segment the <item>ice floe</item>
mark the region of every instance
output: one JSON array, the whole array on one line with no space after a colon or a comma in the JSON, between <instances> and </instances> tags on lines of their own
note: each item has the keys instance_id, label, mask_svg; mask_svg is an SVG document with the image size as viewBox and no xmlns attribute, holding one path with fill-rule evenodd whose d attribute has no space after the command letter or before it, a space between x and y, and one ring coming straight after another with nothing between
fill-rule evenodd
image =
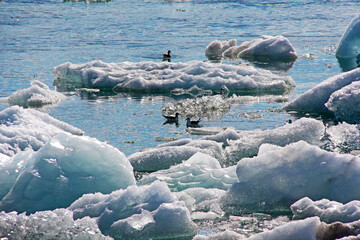
<instances>
[{"instance_id":1,"label":"ice floe","mask_svg":"<svg viewBox=\"0 0 360 240\"><path fill-rule=\"evenodd\" d=\"M215 188L225 190L229 189L233 183L237 182L236 170L236 166L232 166L227 168L222 168L218 160L206 154L198 152L183 163L173 166L168 169L158 171L144 176L138 183L142 185L148 184L158 180L166 182L172 191L181 191L185 189L198 187L207 188Z\"/></svg>"},{"instance_id":2,"label":"ice floe","mask_svg":"<svg viewBox=\"0 0 360 240\"><path fill-rule=\"evenodd\" d=\"M57 208L68 207L71 203L84 194L96 192L109 193L115 190L128 187L135 184L135 180L132 167L124 154L117 149L107 144L86 136L76 136L69 134L62 133L57 135L50 140L40 149L36 153L31 150L15 156L11 162L1 167L1 182L5 182L11 184L7 178L9 174L15 182L7 194L0 203L0 210L8 212L13 211L31 213L42 210L52 210ZM19 168L20 164L26 167Z\"/></svg>"},{"instance_id":3,"label":"ice floe","mask_svg":"<svg viewBox=\"0 0 360 240\"><path fill-rule=\"evenodd\" d=\"M327 199L323 199L316 201L312 201L309 197L304 197L296 202L291 206L291 210L293 214L293 219L303 219L311 217L318 216L321 220L325 222L330 223L338 221L346 223L355 221L360 219L360 201L356 200L343 204L335 201L331 201Z\"/></svg>"},{"instance_id":4,"label":"ice floe","mask_svg":"<svg viewBox=\"0 0 360 240\"><path fill-rule=\"evenodd\" d=\"M31 82L31 87L27 89L20 90L11 94L7 99L8 103L11 105L18 105L24 107L41 107L45 105L56 104L65 99L66 96L56 91L52 90L45 84L39 81L35 80Z\"/></svg>"},{"instance_id":5,"label":"ice floe","mask_svg":"<svg viewBox=\"0 0 360 240\"><path fill-rule=\"evenodd\" d=\"M337 75L329 78L311 89L307 91L285 106L284 109L288 111L292 110L302 112L313 112L318 113L329 112L329 110L325 105L329 100L330 96L335 92L349 85L352 83L360 80L360 69L354 69L354 70ZM349 91L345 88L345 91L341 91L335 95L339 100L339 95L344 94ZM351 112L346 114L351 115ZM356 109L352 110L356 112ZM329 102L329 107L331 104Z\"/></svg>"},{"instance_id":6,"label":"ice floe","mask_svg":"<svg viewBox=\"0 0 360 240\"><path fill-rule=\"evenodd\" d=\"M219 59L223 57L232 58L241 58L253 60L263 60L267 61L271 60L294 61L298 58L295 50L288 40L288 39L280 35L275 37L273 36L263 35L258 38L250 41L244 42L238 46L236 40L234 39L227 41L222 41L216 40L210 43L207 47L205 51L205 55L210 59Z\"/></svg>"},{"instance_id":7,"label":"ice floe","mask_svg":"<svg viewBox=\"0 0 360 240\"><path fill-rule=\"evenodd\" d=\"M330 199L344 203L360 197L360 192L357 187L360 177L360 158L349 154L340 154L325 151L316 146L311 145L303 141L299 141L288 145L284 147L266 144L262 145L259 150L258 156L253 158L245 158L238 162L236 171L238 176L239 182L234 184L223 199L224 207L229 209L230 211L235 210L240 212L255 211L275 212L284 211L288 211L291 204L306 196L312 199L320 199L325 198Z\"/></svg>"},{"instance_id":8,"label":"ice floe","mask_svg":"<svg viewBox=\"0 0 360 240\"><path fill-rule=\"evenodd\" d=\"M124 190L118 190L106 195L99 193L91 194L87 194L78 199L68 208L74 212L74 220L88 216L96 219L102 233L117 238L132 239L190 237L195 235L197 231L197 225L191 221L190 212L183 201L178 201L177 197L171 192L165 183L157 181L150 185L144 186L131 186Z\"/></svg>"},{"instance_id":9,"label":"ice floe","mask_svg":"<svg viewBox=\"0 0 360 240\"><path fill-rule=\"evenodd\" d=\"M65 209L57 209L53 211L42 211L26 216L25 213L19 214L16 212L4 213L6 212L0 212L0 236L4 239L72 239L78 239L109 240L113 238L102 235L95 220L87 217L73 221L73 212Z\"/></svg>"},{"instance_id":10,"label":"ice floe","mask_svg":"<svg viewBox=\"0 0 360 240\"><path fill-rule=\"evenodd\" d=\"M338 152L349 153L354 150L359 150L360 148L360 130L358 125L350 124L349 124L345 122L326 128L326 137L330 142L329 146L327 146L327 149L331 151Z\"/></svg>"},{"instance_id":11,"label":"ice floe","mask_svg":"<svg viewBox=\"0 0 360 240\"><path fill-rule=\"evenodd\" d=\"M67 132L76 135L83 135L83 131L66 123L56 119L45 113L32 109L26 109L16 106L12 106L0 112L0 153L8 156L12 156L21 151L28 149L38 150L50 139L57 134Z\"/></svg>"},{"instance_id":12,"label":"ice floe","mask_svg":"<svg viewBox=\"0 0 360 240\"><path fill-rule=\"evenodd\" d=\"M287 76L280 76L263 69L256 69L250 66L246 66L222 64L217 64L200 61L192 61L184 63L158 62L140 62L136 63L132 62L108 63L100 61L94 61L84 64L73 64L69 62L60 65L54 68L54 74L56 78L54 82L55 86L61 86L62 84L73 85L77 87L102 88L112 88L116 90L135 91L154 91L167 92L176 89L189 89L195 86L204 89L210 89L217 90L226 85L230 91L274 92L280 93L288 91L294 88L295 83L291 77Z\"/></svg>"}]
</instances>

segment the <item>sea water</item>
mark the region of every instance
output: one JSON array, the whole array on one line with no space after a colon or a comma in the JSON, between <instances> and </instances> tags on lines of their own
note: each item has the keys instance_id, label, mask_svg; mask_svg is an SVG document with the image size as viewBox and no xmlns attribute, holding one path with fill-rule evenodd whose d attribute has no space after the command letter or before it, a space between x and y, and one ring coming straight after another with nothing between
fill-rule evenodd
<instances>
[{"instance_id":1,"label":"sea water","mask_svg":"<svg viewBox=\"0 0 360 240\"><path fill-rule=\"evenodd\" d=\"M78 64L99 60L106 62L140 62L145 61L162 62L162 54L170 49L172 53L171 62L207 61L204 53L207 45L215 40L225 40L236 39L239 44L256 38L262 35L282 35L288 39L298 54L298 60L286 70L274 69L269 65L248 63L258 68L271 69L274 73L284 76L291 76L296 84L296 88L286 96L291 100L320 82L343 71L335 56L336 46L351 19L358 13L360 3L354 0L340 1L330 0L326 1L316 0L283 1L277 0L260 1L240 0L236 1L204 0L174 1L164 0L117 0L88 4L84 2L64 2L60 0L39 1L35 0L2 0L0 6L0 97L6 97L16 91L29 87L32 80L39 80L55 90L53 68L66 62ZM181 119L180 125L164 125L165 120L162 116L162 107L168 103L196 97L191 95L176 95L169 93L148 93L73 91L65 91L66 99L56 106L39 109L56 118L70 124L84 131L86 135L107 142L117 148L127 156L146 148L157 146L162 139L197 138L186 131L185 119ZM283 125L287 120L297 118L285 112L276 111L284 106L284 102L253 102L232 104L228 112L213 117L203 116L201 124L205 127L232 127L239 130L272 129ZM221 63L234 65L248 62L240 59L223 61ZM0 110L6 109L10 105L2 103ZM203 226L204 230L214 227Z\"/></svg>"}]
</instances>

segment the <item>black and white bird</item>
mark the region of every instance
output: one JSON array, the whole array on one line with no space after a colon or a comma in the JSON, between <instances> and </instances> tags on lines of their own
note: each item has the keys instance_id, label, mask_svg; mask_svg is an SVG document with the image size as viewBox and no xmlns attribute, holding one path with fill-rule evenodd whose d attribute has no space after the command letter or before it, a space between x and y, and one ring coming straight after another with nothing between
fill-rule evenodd
<instances>
[{"instance_id":1,"label":"black and white bird","mask_svg":"<svg viewBox=\"0 0 360 240\"><path fill-rule=\"evenodd\" d=\"M215 95L222 95L223 97L224 93L224 88L220 88L220 92L214 91L213 89L212 93Z\"/></svg>"},{"instance_id":2,"label":"black and white bird","mask_svg":"<svg viewBox=\"0 0 360 240\"><path fill-rule=\"evenodd\" d=\"M189 116L187 119L186 117L186 122L187 120L186 125L188 127L200 127L199 124L199 123L201 120L201 118L200 118L197 120L190 120Z\"/></svg>"},{"instance_id":3,"label":"black and white bird","mask_svg":"<svg viewBox=\"0 0 360 240\"><path fill-rule=\"evenodd\" d=\"M163 55L163 59L170 59L171 57L171 50L168 50L168 51L167 55L165 52Z\"/></svg>"},{"instance_id":4,"label":"black and white bird","mask_svg":"<svg viewBox=\"0 0 360 240\"><path fill-rule=\"evenodd\" d=\"M167 119L165 120L168 122L175 122L173 123L178 122L179 118L179 113L176 113L175 116L168 116L164 115L162 116Z\"/></svg>"}]
</instances>

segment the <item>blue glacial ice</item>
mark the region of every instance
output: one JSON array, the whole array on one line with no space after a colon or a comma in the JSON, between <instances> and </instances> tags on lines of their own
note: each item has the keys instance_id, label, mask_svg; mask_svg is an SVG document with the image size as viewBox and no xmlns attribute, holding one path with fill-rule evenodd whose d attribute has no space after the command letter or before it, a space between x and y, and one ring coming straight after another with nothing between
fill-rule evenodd
<instances>
[{"instance_id":1,"label":"blue glacial ice","mask_svg":"<svg viewBox=\"0 0 360 240\"><path fill-rule=\"evenodd\" d=\"M132 167L124 154L117 149L107 144L86 136L78 136L62 133L53 137L42 147L36 152L30 150L16 155L10 163L2 167L5 172L1 171L2 182L8 183L11 187L11 181L3 181L7 176L6 172L11 172L13 182L10 191L2 199L0 203L0 210L8 212L13 211L31 213L42 210L52 210L58 208L68 207L71 203L84 194L96 192L109 193L115 190L128 187L135 184L135 180ZM19 170L19 161L23 167Z\"/></svg>"},{"instance_id":2,"label":"blue glacial ice","mask_svg":"<svg viewBox=\"0 0 360 240\"><path fill-rule=\"evenodd\" d=\"M289 91L295 87L295 83L291 77L277 75L267 70L261 69L256 69L250 66L239 66L223 64L216 64L200 61L192 61L184 63L158 62L140 62L136 63L132 62L108 63L100 61L94 61L84 64L73 64L68 62L55 67L53 71L56 79L54 83L57 87L63 84L68 85L73 85L78 87L99 88L111 88L116 90L135 91L155 91L166 92L177 89L189 89L196 86L203 89L207 90L211 89L218 90L225 84L230 91L274 92L280 93Z\"/></svg>"},{"instance_id":3,"label":"blue glacial ice","mask_svg":"<svg viewBox=\"0 0 360 240\"><path fill-rule=\"evenodd\" d=\"M45 105L53 105L58 103L66 98L66 96L56 91L52 90L45 84L37 80L31 81L31 87L27 89L20 90L13 93L8 97L2 100L2 101L6 100L10 105L16 105L24 107L41 107Z\"/></svg>"},{"instance_id":4,"label":"blue glacial ice","mask_svg":"<svg viewBox=\"0 0 360 240\"><path fill-rule=\"evenodd\" d=\"M1 141L0 146L0 153L3 155L12 156L19 152L27 149L38 150L49 140L54 136L60 133L70 133L76 135L83 135L83 131L64 122L58 120L45 113L32 109L26 109L16 106L12 106L0 112L0 137Z\"/></svg>"},{"instance_id":5,"label":"blue glacial ice","mask_svg":"<svg viewBox=\"0 0 360 240\"><path fill-rule=\"evenodd\" d=\"M104 233L116 238L158 238L185 237L190 237L195 235L197 231L197 225L192 222L189 211L184 202L178 200L176 196L172 193L165 183L157 181L150 185L144 186L131 186L124 190L118 190L106 195L100 193L90 194L86 194L74 202L68 209L74 211L74 218L77 219L89 216L96 219L100 229Z\"/></svg>"}]
</instances>

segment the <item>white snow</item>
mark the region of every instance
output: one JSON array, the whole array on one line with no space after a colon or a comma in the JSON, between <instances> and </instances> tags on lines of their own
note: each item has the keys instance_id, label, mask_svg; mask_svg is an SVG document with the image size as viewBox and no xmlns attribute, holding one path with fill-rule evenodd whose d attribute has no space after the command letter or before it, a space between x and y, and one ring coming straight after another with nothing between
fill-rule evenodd
<instances>
[{"instance_id":1,"label":"white snow","mask_svg":"<svg viewBox=\"0 0 360 240\"><path fill-rule=\"evenodd\" d=\"M28 149L32 149L36 151L42 147L47 141L57 134L67 132L76 135L82 135L83 131L64 122L58 120L45 113L32 109L26 109L17 106L13 106L0 112L0 153L10 156L12 156L21 151Z\"/></svg>"},{"instance_id":2,"label":"white snow","mask_svg":"<svg viewBox=\"0 0 360 240\"><path fill-rule=\"evenodd\" d=\"M124 190L118 190L106 195L98 193L94 194L87 194L78 199L68 208L74 212L74 218L77 219L85 216L89 216L97 219L98 225L102 232L116 238L151 238L190 237L195 235L197 231L197 226L192 222L189 211L183 201L178 201L177 197L171 192L165 183L157 181L150 185L138 187L133 185Z\"/></svg>"},{"instance_id":3,"label":"white snow","mask_svg":"<svg viewBox=\"0 0 360 240\"><path fill-rule=\"evenodd\" d=\"M360 15L357 15L352 19L343 35L338 44L338 47L336 52L336 56L342 58L355 58L359 56L360 52Z\"/></svg>"},{"instance_id":4,"label":"white snow","mask_svg":"<svg viewBox=\"0 0 360 240\"><path fill-rule=\"evenodd\" d=\"M293 110L303 112L314 112L318 113L327 112L330 110L324 105L329 101L330 96L335 92L343 88L352 83L360 80L360 69L354 69L354 70L347 72L331 77L309 90L304 93L288 104L283 108L288 111Z\"/></svg>"},{"instance_id":5,"label":"white snow","mask_svg":"<svg viewBox=\"0 0 360 240\"><path fill-rule=\"evenodd\" d=\"M260 148L258 156L253 158L245 158L238 162L237 167L237 172L239 183L235 183L224 198L223 201L225 207L234 207L238 211L268 211L272 212L283 211L287 211L291 204L304 197L308 197L316 200L324 198L330 199L344 203L360 197L360 189L357 187L360 180L360 158L349 154L340 154L325 151L316 146L311 145L303 141L300 141L283 147L266 144L263 144Z\"/></svg>"},{"instance_id":6,"label":"white snow","mask_svg":"<svg viewBox=\"0 0 360 240\"><path fill-rule=\"evenodd\" d=\"M346 223L354 221L360 219L360 201L356 200L343 204L335 201L331 201L327 199L323 199L316 201L312 201L309 197L304 197L296 202L291 206L291 210L293 214L293 219L303 219L315 216L318 216L321 220L325 222L330 223L338 221Z\"/></svg>"},{"instance_id":7,"label":"white snow","mask_svg":"<svg viewBox=\"0 0 360 240\"><path fill-rule=\"evenodd\" d=\"M45 84L37 80L31 81L31 87L27 89L20 90L11 94L8 98L8 103L11 105L18 105L24 107L41 107L45 105L56 104L65 99L66 96L56 91L52 90Z\"/></svg>"},{"instance_id":8,"label":"white snow","mask_svg":"<svg viewBox=\"0 0 360 240\"><path fill-rule=\"evenodd\" d=\"M93 61L85 64L73 64L69 62L65 63L54 68L54 74L58 81L64 81L68 84L79 85L84 87L97 88L113 88L117 90L138 91L169 91L180 88L183 89L189 89L195 86L204 89L208 89L219 90L222 86L226 85L229 90L234 91L276 92L285 92L295 87L295 83L291 77L276 75L267 70L261 69L256 69L250 66L239 66L223 64L216 64L199 61L192 61L184 63L158 62L137 62L105 63L101 61Z\"/></svg>"},{"instance_id":9,"label":"white snow","mask_svg":"<svg viewBox=\"0 0 360 240\"><path fill-rule=\"evenodd\" d=\"M31 150L15 156L11 163L4 166L3 169L10 172L14 175L16 170L22 170L16 173L18 176L11 189L0 203L0 210L8 211L14 211L31 213L41 210L51 210L63 207L68 207L72 202L86 193L99 192L106 193L135 184L135 180L132 167L124 154L117 149L107 144L86 136L78 136L62 133L54 137L45 144L41 149L36 152ZM16 163L20 163L26 167L19 168ZM0 176L5 179L7 174L3 172Z\"/></svg>"}]
</instances>

